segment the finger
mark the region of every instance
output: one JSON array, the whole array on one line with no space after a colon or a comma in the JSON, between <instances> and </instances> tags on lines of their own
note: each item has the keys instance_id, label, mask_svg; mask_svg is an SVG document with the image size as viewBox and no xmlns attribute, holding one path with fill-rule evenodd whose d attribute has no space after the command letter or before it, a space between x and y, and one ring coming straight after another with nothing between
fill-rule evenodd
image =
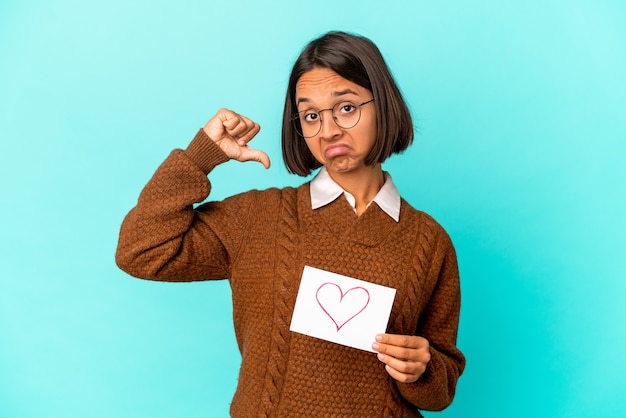
<instances>
[{"instance_id":1,"label":"finger","mask_svg":"<svg viewBox=\"0 0 626 418\"><path fill-rule=\"evenodd\" d=\"M240 137L237 141L240 146L244 146L257 135L260 131L260 127L257 123L253 123L252 128Z\"/></svg>"},{"instance_id":2,"label":"finger","mask_svg":"<svg viewBox=\"0 0 626 418\"><path fill-rule=\"evenodd\" d=\"M258 126L259 125L247 117L242 115L239 115L242 125L243 123L246 127L246 132L257 128Z\"/></svg>"},{"instance_id":3,"label":"finger","mask_svg":"<svg viewBox=\"0 0 626 418\"><path fill-rule=\"evenodd\" d=\"M427 348L419 348L417 349L413 348L399 347L390 345L378 344L375 350L379 353L401 360L406 361L421 362L428 363L431 358L430 350Z\"/></svg>"},{"instance_id":4,"label":"finger","mask_svg":"<svg viewBox=\"0 0 626 418\"><path fill-rule=\"evenodd\" d=\"M421 375L425 370L428 362L418 361L408 361L400 359L395 358L391 356L380 353L376 356L379 360L391 368L399 372L400 373L412 375Z\"/></svg>"},{"instance_id":5,"label":"finger","mask_svg":"<svg viewBox=\"0 0 626 418\"><path fill-rule=\"evenodd\" d=\"M238 138L248 130L248 127L245 122L241 120L240 116L236 116L228 119L223 122L224 127L226 131L230 136L234 138Z\"/></svg>"},{"instance_id":6,"label":"finger","mask_svg":"<svg viewBox=\"0 0 626 418\"><path fill-rule=\"evenodd\" d=\"M401 382L410 383L418 380L423 375L426 370L427 362L404 361L385 354L379 353L377 356L380 361L385 364L385 370L395 379Z\"/></svg>"},{"instance_id":7,"label":"finger","mask_svg":"<svg viewBox=\"0 0 626 418\"><path fill-rule=\"evenodd\" d=\"M237 124L239 119L239 115L235 112L229 109L223 108L220 108L217 113L216 116L221 122L225 129L232 128Z\"/></svg>"},{"instance_id":8,"label":"finger","mask_svg":"<svg viewBox=\"0 0 626 418\"><path fill-rule=\"evenodd\" d=\"M412 383L418 380L421 376L421 374L411 374L403 373L386 364L385 369L390 376L396 380L403 383Z\"/></svg>"},{"instance_id":9,"label":"finger","mask_svg":"<svg viewBox=\"0 0 626 418\"><path fill-rule=\"evenodd\" d=\"M376 342L400 347L413 348L420 348L429 347L429 343L428 340L422 337L409 335L389 334L379 334L375 336Z\"/></svg>"},{"instance_id":10,"label":"finger","mask_svg":"<svg viewBox=\"0 0 626 418\"><path fill-rule=\"evenodd\" d=\"M431 356L428 341L421 337L409 336L407 338L391 338L391 341L398 343L405 344L405 346L401 346L389 344L385 344L379 341L385 340L382 335L376 337L376 342L372 344L372 348L379 353L385 354L394 358L402 360L426 362L430 361ZM405 337L403 336L396 336L399 337Z\"/></svg>"},{"instance_id":11,"label":"finger","mask_svg":"<svg viewBox=\"0 0 626 418\"><path fill-rule=\"evenodd\" d=\"M224 126L228 134L234 138L238 139L242 137L247 134L250 130L254 129L256 124L249 119L237 114L234 115L234 116L224 121Z\"/></svg>"},{"instance_id":12,"label":"finger","mask_svg":"<svg viewBox=\"0 0 626 418\"><path fill-rule=\"evenodd\" d=\"M416 361L420 360L421 357L416 349L410 349L403 347L399 347L391 345L379 344L374 344L373 347L378 353L404 361L409 360Z\"/></svg>"}]
</instances>

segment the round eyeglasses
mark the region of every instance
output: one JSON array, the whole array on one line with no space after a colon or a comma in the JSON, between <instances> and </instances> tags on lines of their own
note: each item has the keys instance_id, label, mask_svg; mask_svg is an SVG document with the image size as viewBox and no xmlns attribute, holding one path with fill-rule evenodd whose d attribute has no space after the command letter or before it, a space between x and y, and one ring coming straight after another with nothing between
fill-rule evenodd
<instances>
[{"instance_id":1,"label":"round eyeglasses","mask_svg":"<svg viewBox=\"0 0 626 418\"><path fill-rule=\"evenodd\" d=\"M375 100L371 99L360 104L346 100L336 103L333 107L324 109L317 111L311 109L300 111L291 119L297 132L304 138L310 138L315 136L321 131L322 125L322 112L331 110L332 118L337 125L343 129L350 129L357 125L360 120L361 114L361 107Z\"/></svg>"}]
</instances>

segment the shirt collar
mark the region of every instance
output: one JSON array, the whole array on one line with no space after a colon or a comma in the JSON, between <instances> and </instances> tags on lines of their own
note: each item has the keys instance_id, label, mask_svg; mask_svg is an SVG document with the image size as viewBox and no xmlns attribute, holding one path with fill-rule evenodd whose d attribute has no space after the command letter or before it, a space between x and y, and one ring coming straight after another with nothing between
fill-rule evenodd
<instances>
[{"instance_id":1,"label":"shirt collar","mask_svg":"<svg viewBox=\"0 0 626 418\"><path fill-rule=\"evenodd\" d=\"M356 207L355 198L349 193L341 188L329 175L325 167L322 167L310 184L310 192L312 209L317 209L331 203L343 194L351 205L356 212ZM385 213L397 222L399 222L401 199L398 191L393 182L390 173L384 172L385 182L382 187L372 201L376 203Z\"/></svg>"}]
</instances>

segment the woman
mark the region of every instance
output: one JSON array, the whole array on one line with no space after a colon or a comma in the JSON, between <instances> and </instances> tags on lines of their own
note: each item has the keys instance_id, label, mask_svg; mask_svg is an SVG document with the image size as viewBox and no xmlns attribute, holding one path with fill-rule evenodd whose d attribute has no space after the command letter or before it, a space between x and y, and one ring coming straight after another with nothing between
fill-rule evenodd
<instances>
[{"instance_id":1,"label":"woman","mask_svg":"<svg viewBox=\"0 0 626 418\"><path fill-rule=\"evenodd\" d=\"M389 174L382 171L381 163L392 154L404 151L413 140L413 127L407 107L377 47L369 39L333 31L311 42L302 52L292 69L284 109L282 141L284 160L290 172L304 176L321 167L315 179L297 188L251 191L193 208L194 203L205 201L211 187L206 175L216 166L229 160L260 162L267 168L271 162L265 153L247 146L261 128L245 116L221 108L184 150L174 150L156 172L123 222L116 259L119 267L139 278L169 281L229 279L232 290L235 331L242 359L238 386L231 405L232 417L273 416L420 417L419 409L440 410L450 404L466 360L456 346L460 296L456 258L449 236L432 218L401 200ZM309 266L397 289L386 334L377 335L371 346L378 355L288 331L304 266Z\"/></svg>"}]
</instances>

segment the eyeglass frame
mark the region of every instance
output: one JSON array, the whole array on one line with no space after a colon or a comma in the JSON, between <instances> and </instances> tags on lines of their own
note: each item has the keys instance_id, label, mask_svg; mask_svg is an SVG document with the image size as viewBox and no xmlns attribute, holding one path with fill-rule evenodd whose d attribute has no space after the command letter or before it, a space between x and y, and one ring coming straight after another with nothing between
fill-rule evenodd
<instances>
[{"instance_id":1,"label":"eyeglass frame","mask_svg":"<svg viewBox=\"0 0 626 418\"><path fill-rule=\"evenodd\" d=\"M321 113L330 110L331 112L331 117L333 121L339 128L344 129L351 129L355 127L360 121L362 115L361 111L361 107L372 102L374 102L374 98L371 99L356 105L359 109L359 117L355 123L351 126L346 128L339 125L334 114L333 109L339 104L346 102L352 102L349 100L341 100L335 103L332 107L319 110L315 112L320 118L318 131L312 135L306 136L299 131L303 131L302 126L300 122L300 113L305 111L297 112L296 116L292 117L292 122L295 126L294 125L295 130L301 137L306 138L310 138L314 137L320 133L322 129L323 120ZM299 124L299 130L297 124Z\"/></svg>"}]
</instances>

